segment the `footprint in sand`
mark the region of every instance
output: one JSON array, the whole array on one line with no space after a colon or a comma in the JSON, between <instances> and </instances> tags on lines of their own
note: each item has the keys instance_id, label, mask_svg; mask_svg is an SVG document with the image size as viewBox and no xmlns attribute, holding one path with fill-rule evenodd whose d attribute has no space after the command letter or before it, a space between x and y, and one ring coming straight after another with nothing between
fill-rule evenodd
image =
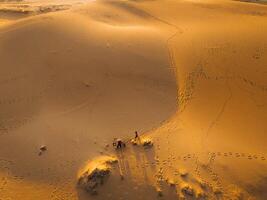
<instances>
[{"instance_id":1,"label":"footprint in sand","mask_svg":"<svg viewBox=\"0 0 267 200\"><path fill-rule=\"evenodd\" d=\"M256 159L259 157L256 155L254 155L253 158Z\"/></svg>"},{"instance_id":2,"label":"footprint in sand","mask_svg":"<svg viewBox=\"0 0 267 200\"><path fill-rule=\"evenodd\" d=\"M264 158L262 155L261 160L265 160L265 156Z\"/></svg>"},{"instance_id":3,"label":"footprint in sand","mask_svg":"<svg viewBox=\"0 0 267 200\"><path fill-rule=\"evenodd\" d=\"M240 157L240 154L239 153L235 153L236 158L237 157Z\"/></svg>"},{"instance_id":4,"label":"footprint in sand","mask_svg":"<svg viewBox=\"0 0 267 200\"><path fill-rule=\"evenodd\" d=\"M226 153L224 153L224 156L227 157L229 155Z\"/></svg>"},{"instance_id":5,"label":"footprint in sand","mask_svg":"<svg viewBox=\"0 0 267 200\"><path fill-rule=\"evenodd\" d=\"M218 176L217 175L213 175L212 178L212 179L214 182L218 181Z\"/></svg>"},{"instance_id":6,"label":"footprint in sand","mask_svg":"<svg viewBox=\"0 0 267 200\"><path fill-rule=\"evenodd\" d=\"M252 156L250 155L248 155L248 159L251 160L252 158Z\"/></svg>"},{"instance_id":7,"label":"footprint in sand","mask_svg":"<svg viewBox=\"0 0 267 200\"><path fill-rule=\"evenodd\" d=\"M231 152L227 153L231 156L234 154Z\"/></svg>"}]
</instances>

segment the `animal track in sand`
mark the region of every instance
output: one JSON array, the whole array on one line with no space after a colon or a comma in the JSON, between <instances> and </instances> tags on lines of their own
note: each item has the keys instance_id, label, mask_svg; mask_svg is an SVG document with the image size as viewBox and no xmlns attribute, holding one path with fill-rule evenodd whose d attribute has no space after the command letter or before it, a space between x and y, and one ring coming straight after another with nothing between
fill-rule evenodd
<instances>
[{"instance_id":1,"label":"animal track in sand","mask_svg":"<svg viewBox=\"0 0 267 200\"><path fill-rule=\"evenodd\" d=\"M239 153L235 153L235 157L240 157L240 154Z\"/></svg>"},{"instance_id":2,"label":"animal track in sand","mask_svg":"<svg viewBox=\"0 0 267 200\"><path fill-rule=\"evenodd\" d=\"M228 187L223 184L224 179L220 175L216 170L216 166L213 166L213 164L216 160L221 158L226 159L235 159L250 158L248 162L257 161L265 161L265 157L259 154L238 152L232 151L224 151L208 152L208 155L210 155L208 164L204 165L199 162L198 157L201 154L205 155L207 153L199 152L190 152L177 155L174 155L170 147L165 150L168 152L166 158L155 158L155 161L149 161L144 165L138 165L141 166L140 170L150 170L152 165L154 169L162 169L157 173L155 170L155 175L160 181L164 180L170 176L173 179L170 179L170 185L175 184L179 188L178 180L190 183L190 181L197 177L202 183L208 187L208 196L211 197L217 196L215 197L221 199L228 197L230 195L230 191L228 191ZM180 164L172 164L177 162L184 162L186 166L193 166L193 174L189 173L188 177L181 177L180 171L176 168ZM161 149L161 145L158 144L158 142L155 142L155 148ZM160 182L158 182L158 187L161 188ZM190 169L186 168L190 173ZM167 141L166 144L164 142L163 146L167 144ZM169 136L166 136L168 139L169 141ZM194 161L191 163L189 162Z\"/></svg>"},{"instance_id":3,"label":"animal track in sand","mask_svg":"<svg viewBox=\"0 0 267 200\"><path fill-rule=\"evenodd\" d=\"M220 152L217 152L217 155L215 152L211 152L207 154L210 154L209 163L207 165L203 165L202 168L202 170L206 171L208 173L212 183L210 183L210 181L205 180L206 184L210 186L210 188L213 188L215 196L222 198L224 197L225 193L225 191L223 187L222 182L218 174L215 172L214 171L212 167L213 163L214 163L218 153L221 155ZM200 169L199 172L200 174ZM203 177L202 179L204 180ZM215 188L214 186L215 184Z\"/></svg>"},{"instance_id":4,"label":"animal track in sand","mask_svg":"<svg viewBox=\"0 0 267 200\"><path fill-rule=\"evenodd\" d=\"M75 198L75 194L72 190L71 192L72 189L68 183L68 182L67 180L64 184L64 182L59 184L60 183L51 183L54 185L53 188L53 189L50 195L50 200L70 200L74 198ZM69 180L70 183L72 181L70 180ZM60 186L57 186L58 185ZM73 189L74 191L74 188Z\"/></svg>"},{"instance_id":5,"label":"animal track in sand","mask_svg":"<svg viewBox=\"0 0 267 200\"><path fill-rule=\"evenodd\" d=\"M252 155L253 154L248 154L237 152L209 152L210 156L209 163L206 167L208 172L209 172L210 176L212 179L212 181L216 183L216 186L219 186L220 189L223 190L221 181L218 174L214 172L211 166L215 162L216 158L223 157L228 158L226 157L233 158L237 158L241 159L242 158L246 158L250 160L258 160L265 161L266 159L264 156L256 154ZM195 158L195 170L194 170L197 176L203 179L201 176L200 167L200 165L197 156ZM186 158L186 156L183 157Z\"/></svg>"},{"instance_id":6,"label":"animal track in sand","mask_svg":"<svg viewBox=\"0 0 267 200\"><path fill-rule=\"evenodd\" d=\"M241 80L243 84L244 83L246 85L262 91L265 92L267 92L267 86L265 85L260 84L245 77L239 76L237 78ZM250 88L247 87L243 89L247 90Z\"/></svg>"},{"instance_id":7,"label":"animal track in sand","mask_svg":"<svg viewBox=\"0 0 267 200\"><path fill-rule=\"evenodd\" d=\"M41 90L34 95L25 96L21 96L8 98L1 98L0 101L0 106L3 105L3 106L16 104L23 103L32 103L42 98L49 89L52 88L53 84L53 82L55 79L55 74L51 74L48 79L47 81L47 85ZM25 75L23 76L20 77L23 78L21 77L25 78L27 76ZM11 80L13 81L18 79L10 79L11 82ZM5 80L4 83L7 83Z\"/></svg>"},{"instance_id":8,"label":"animal track in sand","mask_svg":"<svg viewBox=\"0 0 267 200\"><path fill-rule=\"evenodd\" d=\"M201 78L207 79L208 77L206 74L202 65L199 65L192 71L188 74L185 82L185 86L179 91L178 98L179 96L178 101L180 109L180 112L183 112L186 108L188 104L193 98L195 92L196 82Z\"/></svg>"},{"instance_id":9,"label":"animal track in sand","mask_svg":"<svg viewBox=\"0 0 267 200\"><path fill-rule=\"evenodd\" d=\"M25 73L24 74L11 77L9 77L5 79L0 81L0 86L7 84L11 82L18 81L18 80L25 79L28 75L29 74Z\"/></svg>"},{"instance_id":10,"label":"animal track in sand","mask_svg":"<svg viewBox=\"0 0 267 200\"><path fill-rule=\"evenodd\" d=\"M14 118L6 120L2 120L2 122L0 119L0 136L6 134L10 133L10 132L26 125L32 122L35 118L32 116L28 116L30 117ZM4 124L6 125L3 125Z\"/></svg>"},{"instance_id":11,"label":"animal track in sand","mask_svg":"<svg viewBox=\"0 0 267 200\"><path fill-rule=\"evenodd\" d=\"M241 152L223 151L217 151L215 152L209 152L208 163L204 164L200 163L198 157L203 154L204 157L203 152L188 153L184 153L179 155L170 154L163 158L156 157L152 160L141 159L141 163L136 166L135 165L132 167L138 167L138 170L145 172L154 173L155 180L156 182L156 186L162 190L164 189L163 183L167 182L171 186L175 186L179 192L182 187L182 183L188 184L198 191L194 186L195 184L199 184L199 187L201 187L207 196L208 200L210 198L224 199L231 195L231 192L225 184L224 186L224 180L216 170L216 166L214 164L215 160L220 158L227 159L238 159L251 157L251 160L263 160L266 158L262 155L258 154L250 154ZM188 165L193 167L192 174L190 168L185 168L187 175L183 176L182 168L177 168L178 164L172 164L176 162L186 162L185 165L188 166ZM124 174L127 174L127 169L122 165L122 170ZM127 163L128 158L123 156L121 159Z\"/></svg>"},{"instance_id":12,"label":"animal track in sand","mask_svg":"<svg viewBox=\"0 0 267 200\"><path fill-rule=\"evenodd\" d=\"M216 152L216 155L220 157L220 156L224 155L222 156L226 157L230 156L228 157L234 156L236 158L244 158L244 157L250 160L260 160L264 161L265 159L265 157L261 155L253 154L255 155L249 154L248 154L237 152L231 153L233 152ZM215 152L210 153L213 154L215 154Z\"/></svg>"},{"instance_id":13,"label":"animal track in sand","mask_svg":"<svg viewBox=\"0 0 267 200\"><path fill-rule=\"evenodd\" d=\"M0 170L1 174L0 179L0 192L4 190L7 185L9 181L10 172L10 168L14 163L12 161L5 159L0 158Z\"/></svg>"},{"instance_id":14,"label":"animal track in sand","mask_svg":"<svg viewBox=\"0 0 267 200\"><path fill-rule=\"evenodd\" d=\"M12 106L15 104L32 104L38 102L45 94L53 85L53 81L55 80L55 74L51 74L47 82L47 85L40 91L37 94L28 96L21 96L9 98L0 98L0 107L9 105ZM19 118L18 117L14 117L9 119L4 120L0 120L0 136L8 133L31 122L34 120L33 113L31 116L27 116ZM18 79L13 78L11 79L10 77L9 81L13 81ZM20 76L17 78L24 78L27 76L25 75L24 76Z\"/></svg>"}]
</instances>

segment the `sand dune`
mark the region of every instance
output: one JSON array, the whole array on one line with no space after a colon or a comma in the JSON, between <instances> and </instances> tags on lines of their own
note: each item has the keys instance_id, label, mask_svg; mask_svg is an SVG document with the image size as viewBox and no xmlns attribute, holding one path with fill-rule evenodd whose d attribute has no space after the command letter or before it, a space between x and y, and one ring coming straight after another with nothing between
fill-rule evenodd
<instances>
[{"instance_id":1,"label":"sand dune","mask_svg":"<svg viewBox=\"0 0 267 200\"><path fill-rule=\"evenodd\" d=\"M46 1L40 0L13 0L11 1L0 1L0 25L2 24L6 24L19 19L28 17L42 14L52 12L62 11L70 9L74 7L82 5L82 4L94 1L95 0L44 0Z\"/></svg>"},{"instance_id":2,"label":"sand dune","mask_svg":"<svg viewBox=\"0 0 267 200\"><path fill-rule=\"evenodd\" d=\"M5 13L7 22L2 26L0 21L0 176L0 199L8 200L13 199L68 199L75 200L98 199L201 199L266 199L266 131L266 115L267 87L266 83L267 43L267 10L265 5L224 0L180 1L163 0L147 1L134 1L105 0L88 3L65 11L11 18L13 14ZM97 166L98 156L116 156L119 162L109 169L109 178L99 187L97 195L92 195L77 185L79 171L86 166ZM153 141L153 146L133 145L128 142L126 149L116 151L112 146L113 138L118 137L129 141L134 135L135 129L142 133L141 140L147 139ZM47 150L38 156L41 145L46 145Z\"/></svg>"},{"instance_id":3,"label":"sand dune","mask_svg":"<svg viewBox=\"0 0 267 200\"><path fill-rule=\"evenodd\" d=\"M19 21L1 30L1 97L1 158L14 162L10 167L4 162L1 168L8 168L8 179L12 181L12 177L21 176L23 185L19 186L20 182L13 179L12 183L20 187L26 199L31 199L40 195L44 195L43 199L48 199L55 186L53 182L61 176L64 183L72 177L72 182L76 182L76 173L82 163L103 151L103 147L115 137L128 137L136 130L145 131L157 126L175 112L176 102L176 81L168 62L168 58L163 34L150 27L133 24L144 19L138 16L115 7L113 12L122 12L126 19L130 17L129 26L114 26L109 23L98 20L96 16L89 16L85 13L71 12L54 15L54 14L31 18ZM53 185L50 189L30 191L26 189L36 181L49 184L52 180ZM22 198L21 192L9 194L11 189L9 185L3 194L4 198ZM42 157L38 157L38 147L43 144L48 145L48 150ZM106 4L100 4L98 8L106 9ZM9 141L14 146L14 150L10 149ZM88 9L92 6L92 15L94 14L94 5L90 5Z\"/></svg>"}]
</instances>

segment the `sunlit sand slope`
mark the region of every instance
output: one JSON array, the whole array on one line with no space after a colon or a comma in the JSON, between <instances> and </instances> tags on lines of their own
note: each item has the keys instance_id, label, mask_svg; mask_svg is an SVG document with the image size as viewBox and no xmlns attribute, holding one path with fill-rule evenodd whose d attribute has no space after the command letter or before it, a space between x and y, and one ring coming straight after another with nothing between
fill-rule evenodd
<instances>
[{"instance_id":1,"label":"sunlit sand slope","mask_svg":"<svg viewBox=\"0 0 267 200\"><path fill-rule=\"evenodd\" d=\"M2 96L0 100L0 120L1 132L0 171L1 177L0 196L5 199L73 199L77 200L98 199L147 199L266 199L267 154L266 141L267 85L266 81L267 45L267 9L264 5L222 0L184 1L157 0L153 1L99 1L68 11L47 14L16 21L0 29L0 88ZM89 161L92 166L100 159L92 160L99 155L115 155L119 161L110 170L110 176L97 190L97 195L93 196L77 186L77 174ZM110 146L113 137L132 138L136 129L144 133L134 147L128 141L126 149L116 151ZM38 149L42 144L47 145L48 150L38 157ZM146 138L153 141L153 146L143 146L142 143Z\"/></svg>"},{"instance_id":2,"label":"sunlit sand slope","mask_svg":"<svg viewBox=\"0 0 267 200\"><path fill-rule=\"evenodd\" d=\"M166 1L164 2L144 3L141 8L178 29L169 41L169 47L176 70L178 85L178 112L168 123L155 131L151 131L147 136L153 139L156 147L151 151L144 151L144 155L147 155L143 162L144 174L152 173L157 176L151 182L164 191L163 183L170 184L175 183L176 197L192 199L197 199L205 196L209 199L266 199L265 191L266 187L266 122L267 84L266 80L267 42L265 35L267 31L266 6L225 1L217 3L210 1L197 2L191 1L181 3ZM184 192L184 184L188 184L189 192ZM187 171L186 179L179 171ZM203 183L208 186L202 188ZM145 182L146 178L140 178ZM171 198L167 195L166 199Z\"/></svg>"}]
</instances>

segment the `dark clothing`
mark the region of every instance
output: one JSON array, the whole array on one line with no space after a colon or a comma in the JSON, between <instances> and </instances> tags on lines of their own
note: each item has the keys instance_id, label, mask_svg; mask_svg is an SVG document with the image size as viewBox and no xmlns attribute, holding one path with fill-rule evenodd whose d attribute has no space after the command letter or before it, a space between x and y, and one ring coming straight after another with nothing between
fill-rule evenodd
<instances>
[{"instance_id":1,"label":"dark clothing","mask_svg":"<svg viewBox=\"0 0 267 200\"><path fill-rule=\"evenodd\" d=\"M117 148L116 146L117 149L122 148L122 141L120 140L118 141L117 142Z\"/></svg>"},{"instance_id":2,"label":"dark clothing","mask_svg":"<svg viewBox=\"0 0 267 200\"><path fill-rule=\"evenodd\" d=\"M139 138L138 134L139 133L135 132L135 139Z\"/></svg>"}]
</instances>

